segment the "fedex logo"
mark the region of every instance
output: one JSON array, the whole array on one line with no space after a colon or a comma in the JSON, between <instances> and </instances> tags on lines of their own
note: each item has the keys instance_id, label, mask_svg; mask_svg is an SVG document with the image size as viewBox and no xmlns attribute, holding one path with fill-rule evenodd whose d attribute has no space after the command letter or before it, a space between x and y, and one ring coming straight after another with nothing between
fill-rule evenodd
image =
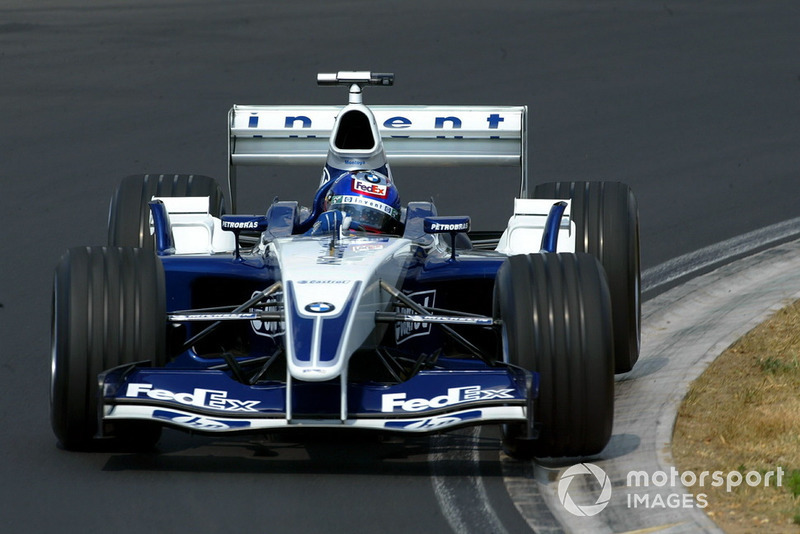
<instances>
[{"instance_id":1,"label":"fedex logo","mask_svg":"<svg viewBox=\"0 0 800 534\"><path fill-rule=\"evenodd\" d=\"M132 383L127 386L126 397L138 398L143 395L149 398L156 400L177 402L185 405L229 411L257 412L255 406L261 401L244 401L227 398L227 391L195 388L192 393L175 393L171 391L162 389L154 389L152 384L138 383Z\"/></svg>"},{"instance_id":2,"label":"fedex logo","mask_svg":"<svg viewBox=\"0 0 800 534\"><path fill-rule=\"evenodd\" d=\"M414 412L445 407L473 401L481 401L493 399L514 399L513 389L483 389L478 385L448 389L446 394L429 399L421 398L407 399L407 393L383 394L381 412L393 412L397 409L407 412Z\"/></svg>"},{"instance_id":3,"label":"fedex logo","mask_svg":"<svg viewBox=\"0 0 800 534\"><path fill-rule=\"evenodd\" d=\"M387 197L387 191L388 189L386 185L376 184L370 183L355 179L352 180L352 190L355 192L383 198Z\"/></svg>"}]
</instances>

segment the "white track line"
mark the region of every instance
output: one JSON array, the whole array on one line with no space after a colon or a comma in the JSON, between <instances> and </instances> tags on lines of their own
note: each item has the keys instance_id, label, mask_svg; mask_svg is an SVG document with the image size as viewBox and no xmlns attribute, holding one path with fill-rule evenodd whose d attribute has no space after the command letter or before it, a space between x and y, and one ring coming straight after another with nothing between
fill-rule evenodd
<instances>
[{"instance_id":1,"label":"white track line","mask_svg":"<svg viewBox=\"0 0 800 534\"><path fill-rule=\"evenodd\" d=\"M646 270L642 274L642 292L652 291L676 281L729 262L733 259L747 255L757 250L762 249L800 235L800 218L795 218L738 236L682 256L673 259Z\"/></svg>"},{"instance_id":2,"label":"white track line","mask_svg":"<svg viewBox=\"0 0 800 534\"><path fill-rule=\"evenodd\" d=\"M473 427L456 433L437 435L431 438L432 451L429 455L429 462L433 469L432 480L433 488L441 510L454 532L460 534L508 534L502 522L491 505L479 468L479 451L477 447L478 427ZM468 472L456 474L447 471L447 465L469 465ZM457 443L455 437L466 439Z\"/></svg>"}]
</instances>

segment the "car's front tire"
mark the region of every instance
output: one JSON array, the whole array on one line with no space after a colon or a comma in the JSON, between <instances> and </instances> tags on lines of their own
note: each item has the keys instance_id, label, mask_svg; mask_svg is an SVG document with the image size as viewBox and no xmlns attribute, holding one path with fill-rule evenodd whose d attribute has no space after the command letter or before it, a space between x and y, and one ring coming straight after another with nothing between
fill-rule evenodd
<instances>
[{"instance_id":1,"label":"car's front tire","mask_svg":"<svg viewBox=\"0 0 800 534\"><path fill-rule=\"evenodd\" d=\"M98 430L98 373L128 363L149 361L156 366L164 366L166 329L164 275L160 260L144 249L128 248L82 247L68 250L62 257L56 269L53 293L51 352L51 420L53 431L65 449L85 449L93 446ZM159 438L161 428L151 424L131 423L119 426L118 433L140 446L152 446Z\"/></svg>"},{"instance_id":2,"label":"car's front tire","mask_svg":"<svg viewBox=\"0 0 800 534\"><path fill-rule=\"evenodd\" d=\"M538 439L528 439L525 424L505 425L503 441L507 453L516 458L582 456L599 453L609 441L613 422L613 344L609 293L604 272L595 258L587 254L547 254L512 255L501 267L497 275L495 289L495 316L501 320L503 332L502 338L504 358L507 362L539 374L539 393L533 404L533 420L539 433Z\"/></svg>"}]
</instances>

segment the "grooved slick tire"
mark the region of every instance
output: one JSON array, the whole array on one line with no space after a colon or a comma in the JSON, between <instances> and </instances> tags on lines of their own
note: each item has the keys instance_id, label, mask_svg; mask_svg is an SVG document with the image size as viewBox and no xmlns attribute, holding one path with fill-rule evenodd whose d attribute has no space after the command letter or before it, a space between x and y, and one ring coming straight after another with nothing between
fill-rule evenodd
<instances>
[{"instance_id":1,"label":"grooved slick tire","mask_svg":"<svg viewBox=\"0 0 800 534\"><path fill-rule=\"evenodd\" d=\"M139 247L154 250L155 244L150 229L150 214L149 203L153 197L206 196L210 199L210 215L218 217L225 212L224 194L215 178L199 175L145 174L147 175L132 175L123 179L116 190L110 203L108 225L108 246Z\"/></svg>"},{"instance_id":2,"label":"grooved slick tire","mask_svg":"<svg viewBox=\"0 0 800 534\"><path fill-rule=\"evenodd\" d=\"M638 206L634 194L626 184L618 182L552 182L535 186L533 198L572 199L571 216L576 225L576 252L590 253L598 259L606 271L611 295L616 353L615 358L615 374L631 371L639 356L641 333L641 285Z\"/></svg>"},{"instance_id":3,"label":"grooved slick tire","mask_svg":"<svg viewBox=\"0 0 800 534\"><path fill-rule=\"evenodd\" d=\"M533 418L540 435L536 440L523 439L526 432L524 424L505 425L503 438L505 450L516 458L544 457L587 456L601 452L610 439L613 421L614 361L610 300L605 274L595 258L587 254L546 254L512 255L499 269L495 285L495 316L502 320L504 360L539 374L539 394L534 403Z\"/></svg>"},{"instance_id":4,"label":"grooved slick tire","mask_svg":"<svg viewBox=\"0 0 800 534\"><path fill-rule=\"evenodd\" d=\"M129 248L84 247L69 249L57 265L54 281L51 350L51 422L54 433L65 449L85 449L93 447L98 429L98 373L128 363L150 360L154 366L163 366L165 362L166 316L164 273L159 258L145 249ZM131 423L116 426L119 434L138 447L153 446L159 437L160 427L147 423Z\"/></svg>"}]
</instances>

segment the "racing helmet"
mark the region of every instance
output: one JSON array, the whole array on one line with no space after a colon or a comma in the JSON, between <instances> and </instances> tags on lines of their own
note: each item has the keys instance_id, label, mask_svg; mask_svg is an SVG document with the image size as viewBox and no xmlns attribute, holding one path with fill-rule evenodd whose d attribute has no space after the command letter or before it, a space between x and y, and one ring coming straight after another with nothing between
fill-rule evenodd
<instances>
[{"instance_id":1,"label":"racing helmet","mask_svg":"<svg viewBox=\"0 0 800 534\"><path fill-rule=\"evenodd\" d=\"M326 210L340 210L352 219L351 228L356 229L362 229L368 232L393 234L398 233L400 225L400 202L399 193L389 177L379 172L373 171L352 171L339 176L330 188L326 197L324 206Z\"/></svg>"}]
</instances>

